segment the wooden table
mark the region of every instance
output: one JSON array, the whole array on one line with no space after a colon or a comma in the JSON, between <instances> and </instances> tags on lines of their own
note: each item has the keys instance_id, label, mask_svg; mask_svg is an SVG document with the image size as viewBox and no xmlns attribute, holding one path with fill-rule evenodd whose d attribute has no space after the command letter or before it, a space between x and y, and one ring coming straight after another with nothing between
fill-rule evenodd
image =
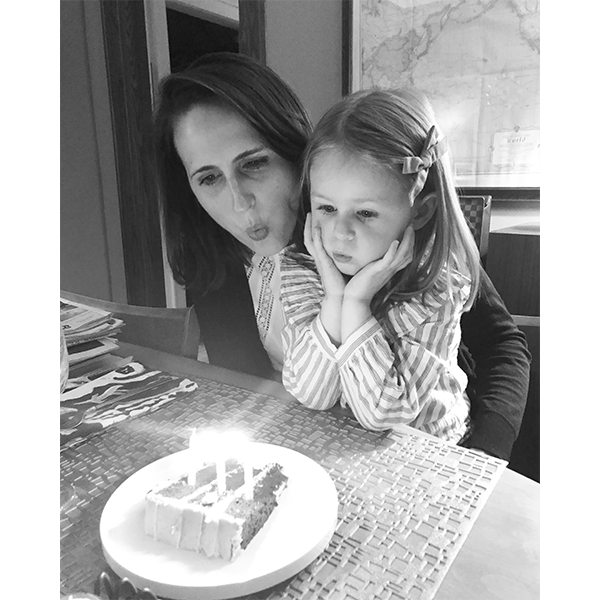
<instances>
[{"instance_id":1,"label":"wooden table","mask_svg":"<svg viewBox=\"0 0 600 600\"><path fill-rule=\"evenodd\" d=\"M184 449L189 423L196 419L210 417L212 408L208 407L204 416L200 399L188 405L182 402L170 409L165 408L112 426L105 431L61 453L61 478L75 484L79 498L77 506L61 518L61 593L92 592L94 579L105 566L97 527L102 509L114 490L134 472L163 456ZM531 600L539 598L539 484L509 470L504 470L435 594L435 600ZM231 400L227 418L241 421L245 417L257 431L267 432L275 442L286 437L281 424L290 412L305 418L321 419L324 433L346 429L349 444L371 453L384 440L382 456L389 450L390 443L376 433L363 431L341 410L316 413L300 406L278 382L262 379L120 342L119 355L129 356L149 367L181 375L202 383L208 390L212 384L240 398L246 414L236 414L236 403ZM345 571L338 565L339 557L332 556L326 569L317 567L265 592L254 594L252 598L373 598L374 588L358 589L349 596ZM380 582L386 577L384 572L372 577L384 587L386 599L410 598L392 584L387 587ZM258 408L248 417L248 406L259 407L267 401L276 417L264 417ZM347 569L348 577L356 577L358 566Z\"/></svg>"}]
</instances>

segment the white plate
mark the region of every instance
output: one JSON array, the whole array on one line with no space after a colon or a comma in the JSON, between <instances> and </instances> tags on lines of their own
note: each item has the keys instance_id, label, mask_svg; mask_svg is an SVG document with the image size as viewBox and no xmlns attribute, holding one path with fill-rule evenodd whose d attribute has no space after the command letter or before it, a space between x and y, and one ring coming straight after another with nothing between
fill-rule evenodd
<instances>
[{"instance_id":1,"label":"white plate","mask_svg":"<svg viewBox=\"0 0 600 600\"><path fill-rule=\"evenodd\" d=\"M179 600L219 600L257 592L282 582L305 568L327 547L337 524L338 500L335 485L325 470L311 459L295 451L275 445L256 443L249 446L253 465L258 467L269 462L278 462L289 479L278 505L265 525L243 552L232 563L220 558L208 558L196 552L177 549L148 537L144 531L145 494L162 480L185 473L188 450L176 453L148 465L127 479L110 497L101 516L100 533L104 554L109 565L120 577L128 577L137 588L149 587L156 595Z\"/></svg>"}]
</instances>

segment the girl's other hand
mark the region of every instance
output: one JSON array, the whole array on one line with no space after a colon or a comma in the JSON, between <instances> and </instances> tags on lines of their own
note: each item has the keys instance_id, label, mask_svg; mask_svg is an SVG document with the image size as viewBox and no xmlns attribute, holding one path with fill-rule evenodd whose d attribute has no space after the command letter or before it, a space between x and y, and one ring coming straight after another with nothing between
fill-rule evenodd
<instances>
[{"instance_id":1,"label":"girl's other hand","mask_svg":"<svg viewBox=\"0 0 600 600\"><path fill-rule=\"evenodd\" d=\"M402 241L393 241L383 257L366 265L357 273L351 279L346 286L343 299L349 299L369 305L373 297L390 279L393 275L406 267L413 259L415 233L413 227L409 225L405 231Z\"/></svg>"},{"instance_id":2,"label":"girl's other hand","mask_svg":"<svg viewBox=\"0 0 600 600\"><path fill-rule=\"evenodd\" d=\"M345 281L342 274L337 268L332 260L325 250L322 241L321 230L318 225L312 226L312 214L309 213L306 219L304 231L304 241L308 251L314 259L320 276L326 297L342 297L344 292L345 285Z\"/></svg>"}]
</instances>

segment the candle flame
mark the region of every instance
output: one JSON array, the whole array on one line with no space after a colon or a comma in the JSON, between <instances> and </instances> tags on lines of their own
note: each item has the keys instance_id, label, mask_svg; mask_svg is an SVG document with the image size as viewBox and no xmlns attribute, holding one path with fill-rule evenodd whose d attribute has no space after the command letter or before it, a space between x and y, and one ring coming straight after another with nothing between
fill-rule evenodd
<instances>
[{"instance_id":1,"label":"candle flame","mask_svg":"<svg viewBox=\"0 0 600 600\"><path fill-rule=\"evenodd\" d=\"M250 441L244 433L238 430L231 430L220 433L211 429L198 431L198 428L193 428L190 436L188 445L190 452L190 465L188 475L188 484L195 485L196 468L198 464L209 461L215 463L217 472L217 484L219 493L225 493L225 462L228 457L235 457L242 464L244 471L244 481L246 488L246 497L252 497L251 483L253 478L253 468L248 456L248 448Z\"/></svg>"}]
</instances>

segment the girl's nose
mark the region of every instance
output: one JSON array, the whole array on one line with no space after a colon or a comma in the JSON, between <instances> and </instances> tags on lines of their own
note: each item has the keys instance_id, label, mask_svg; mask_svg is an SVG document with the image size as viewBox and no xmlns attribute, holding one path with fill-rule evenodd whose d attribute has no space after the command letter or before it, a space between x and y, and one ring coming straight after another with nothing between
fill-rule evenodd
<instances>
[{"instance_id":1,"label":"girl's nose","mask_svg":"<svg viewBox=\"0 0 600 600\"><path fill-rule=\"evenodd\" d=\"M254 206L255 202L255 197L253 193L242 185L240 183L237 179L231 179L229 182L229 186L231 193L232 207L235 212L243 212L248 210Z\"/></svg>"},{"instance_id":2,"label":"girl's nose","mask_svg":"<svg viewBox=\"0 0 600 600\"><path fill-rule=\"evenodd\" d=\"M352 240L355 236L355 232L352 224L350 218L340 217L336 219L334 226L334 234L338 239L343 240Z\"/></svg>"}]
</instances>

